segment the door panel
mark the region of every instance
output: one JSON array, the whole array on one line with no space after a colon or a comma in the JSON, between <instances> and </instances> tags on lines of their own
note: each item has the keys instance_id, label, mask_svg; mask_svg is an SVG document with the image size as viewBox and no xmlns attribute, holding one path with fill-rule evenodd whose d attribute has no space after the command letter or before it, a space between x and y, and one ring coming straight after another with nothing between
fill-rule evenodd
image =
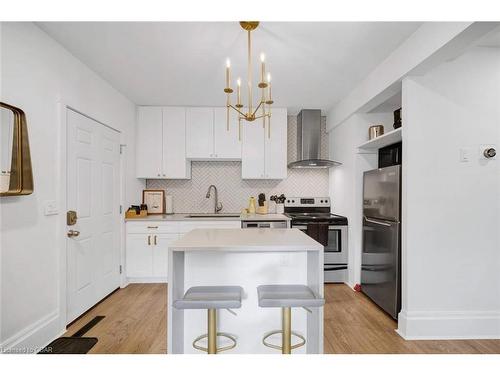
<instances>
[{"instance_id":1,"label":"door panel","mask_svg":"<svg viewBox=\"0 0 500 375\"><path fill-rule=\"evenodd\" d=\"M287 110L282 108L272 109L272 114L271 118L266 120L265 143L265 178L270 179L285 179L287 176Z\"/></svg>"},{"instance_id":2,"label":"door panel","mask_svg":"<svg viewBox=\"0 0 500 375\"><path fill-rule=\"evenodd\" d=\"M163 107L163 161L162 178L181 179L187 179L191 177L191 163L186 160L186 112L185 108L179 107Z\"/></svg>"},{"instance_id":3,"label":"door panel","mask_svg":"<svg viewBox=\"0 0 500 375\"><path fill-rule=\"evenodd\" d=\"M249 122L243 120L241 121L242 155L242 179L261 179L265 178L265 144L264 142L265 130L259 121ZM246 111L246 109L242 109L242 113Z\"/></svg>"},{"instance_id":4,"label":"door panel","mask_svg":"<svg viewBox=\"0 0 500 375\"><path fill-rule=\"evenodd\" d=\"M150 277L152 273L153 252L153 248L151 240L152 235L140 234L127 234L126 253L126 271L127 277Z\"/></svg>"},{"instance_id":5,"label":"door panel","mask_svg":"<svg viewBox=\"0 0 500 375\"><path fill-rule=\"evenodd\" d=\"M178 239L179 236L176 234L160 234L158 235L154 235L154 241L155 245L153 249L153 276L158 277L167 278L168 262L168 246L173 242Z\"/></svg>"},{"instance_id":6,"label":"door panel","mask_svg":"<svg viewBox=\"0 0 500 375\"><path fill-rule=\"evenodd\" d=\"M214 151L213 135L214 115L213 108L207 108L202 107L198 108L186 108L186 157L189 159L205 159L213 157Z\"/></svg>"},{"instance_id":7,"label":"door panel","mask_svg":"<svg viewBox=\"0 0 500 375\"><path fill-rule=\"evenodd\" d=\"M229 113L229 130L227 127L227 108L214 108L214 129L215 145L214 150L215 154L215 158L219 159L234 160L241 160L241 151L242 147L239 139L238 118L238 113L231 109Z\"/></svg>"},{"instance_id":8,"label":"door panel","mask_svg":"<svg viewBox=\"0 0 500 375\"><path fill-rule=\"evenodd\" d=\"M160 178L162 171L162 107L138 107L138 124L136 132L136 176L139 178Z\"/></svg>"},{"instance_id":9,"label":"door panel","mask_svg":"<svg viewBox=\"0 0 500 375\"><path fill-rule=\"evenodd\" d=\"M399 291L400 285L400 224L368 219L365 218L363 222L363 245L361 275L362 291L366 294L376 303L396 319L400 309Z\"/></svg>"},{"instance_id":10,"label":"door panel","mask_svg":"<svg viewBox=\"0 0 500 375\"><path fill-rule=\"evenodd\" d=\"M364 172L363 197L363 207L364 215L368 217L378 218L396 221L399 221L400 215L400 185L401 178L400 174L401 166L398 165Z\"/></svg>"},{"instance_id":11,"label":"door panel","mask_svg":"<svg viewBox=\"0 0 500 375\"><path fill-rule=\"evenodd\" d=\"M67 209L77 211L77 224L72 226L67 226L67 230L75 230L79 232L79 236L67 238L67 292L68 296L67 315L68 322L73 320L119 286L119 225L120 221L119 206L119 133L74 111L67 110Z\"/></svg>"}]
</instances>

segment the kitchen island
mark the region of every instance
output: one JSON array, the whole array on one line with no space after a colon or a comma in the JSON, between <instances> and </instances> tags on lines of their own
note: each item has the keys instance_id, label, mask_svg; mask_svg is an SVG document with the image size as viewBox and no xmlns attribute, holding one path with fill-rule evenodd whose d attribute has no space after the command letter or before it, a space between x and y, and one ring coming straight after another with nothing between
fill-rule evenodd
<instances>
[{"instance_id":1,"label":"kitchen island","mask_svg":"<svg viewBox=\"0 0 500 375\"><path fill-rule=\"evenodd\" d=\"M279 308L262 308L258 307L257 286L267 284L306 284L317 296L323 298L323 246L297 229L195 229L170 244L168 254L169 258L168 283L168 353L176 354L185 353L203 353L192 348L192 341L198 336L207 332L206 310L181 310L173 308L173 301L181 298L186 290L192 286L237 285L244 289L242 308L235 310L237 317L225 310L220 310L218 331L231 333L237 337L238 345L232 350L224 353L246 354L255 353L280 353L263 345L262 338L265 333L281 328L281 312ZM292 314L292 330L302 334L307 340L306 345L294 351L294 353L323 353L323 308L313 308L310 313L300 308L294 308Z\"/></svg>"}]
</instances>

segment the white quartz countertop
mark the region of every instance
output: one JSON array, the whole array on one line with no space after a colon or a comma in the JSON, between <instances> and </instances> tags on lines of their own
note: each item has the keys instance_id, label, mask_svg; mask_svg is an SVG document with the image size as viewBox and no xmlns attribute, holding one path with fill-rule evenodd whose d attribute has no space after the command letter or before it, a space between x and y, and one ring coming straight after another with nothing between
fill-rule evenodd
<instances>
[{"instance_id":1,"label":"white quartz countertop","mask_svg":"<svg viewBox=\"0 0 500 375\"><path fill-rule=\"evenodd\" d=\"M195 229L189 232L169 246L169 250L174 251L195 251L248 252L292 252L315 251L319 252L324 250L322 245L298 229L271 229L267 228L253 229L243 229L236 228L232 229Z\"/></svg>"},{"instance_id":2,"label":"white quartz countertop","mask_svg":"<svg viewBox=\"0 0 500 375\"><path fill-rule=\"evenodd\" d=\"M219 214L222 216L198 217L189 217L190 213L175 213L177 214L163 215L150 215L140 218L129 218L124 220L132 222L137 221L139 222L144 221L288 221L291 219L283 214L266 214L262 215L258 214L245 214L229 213ZM223 215L236 215L238 216L228 217Z\"/></svg>"}]
</instances>

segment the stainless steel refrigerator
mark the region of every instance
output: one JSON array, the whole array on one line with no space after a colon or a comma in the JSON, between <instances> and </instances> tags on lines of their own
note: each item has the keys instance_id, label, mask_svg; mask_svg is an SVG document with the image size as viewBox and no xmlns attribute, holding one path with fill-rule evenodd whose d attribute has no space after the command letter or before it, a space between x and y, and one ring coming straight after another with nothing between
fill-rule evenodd
<instances>
[{"instance_id":1,"label":"stainless steel refrigerator","mask_svg":"<svg viewBox=\"0 0 500 375\"><path fill-rule=\"evenodd\" d=\"M364 172L363 190L363 236L361 276L362 292L396 320L401 307L401 225L400 221L401 213L401 164Z\"/></svg>"}]
</instances>

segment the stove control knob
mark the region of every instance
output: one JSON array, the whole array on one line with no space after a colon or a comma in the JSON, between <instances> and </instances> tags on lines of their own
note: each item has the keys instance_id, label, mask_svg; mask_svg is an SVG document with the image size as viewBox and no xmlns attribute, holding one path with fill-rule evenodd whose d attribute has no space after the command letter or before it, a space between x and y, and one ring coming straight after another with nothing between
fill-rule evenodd
<instances>
[{"instance_id":1,"label":"stove control knob","mask_svg":"<svg viewBox=\"0 0 500 375\"><path fill-rule=\"evenodd\" d=\"M321 200L320 203L323 203L323 200Z\"/></svg>"},{"instance_id":2,"label":"stove control knob","mask_svg":"<svg viewBox=\"0 0 500 375\"><path fill-rule=\"evenodd\" d=\"M295 200L292 200L292 203L295 203Z\"/></svg>"},{"instance_id":3,"label":"stove control knob","mask_svg":"<svg viewBox=\"0 0 500 375\"><path fill-rule=\"evenodd\" d=\"M287 200L287 203L290 203L290 200Z\"/></svg>"}]
</instances>

